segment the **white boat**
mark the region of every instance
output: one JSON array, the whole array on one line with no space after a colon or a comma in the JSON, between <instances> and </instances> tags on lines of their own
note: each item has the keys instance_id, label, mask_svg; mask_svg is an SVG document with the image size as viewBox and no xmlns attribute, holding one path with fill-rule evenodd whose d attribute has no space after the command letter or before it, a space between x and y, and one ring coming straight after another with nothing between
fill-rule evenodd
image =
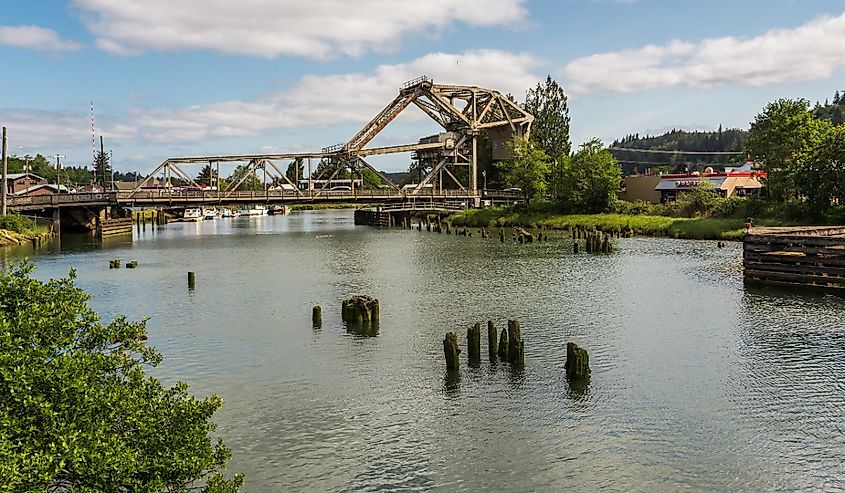
<instances>
[{"instance_id":1,"label":"white boat","mask_svg":"<svg viewBox=\"0 0 845 493\"><path fill-rule=\"evenodd\" d=\"M199 221L203 220L203 213L201 209L197 208L189 208L184 211L182 218L183 221Z\"/></svg>"},{"instance_id":2,"label":"white boat","mask_svg":"<svg viewBox=\"0 0 845 493\"><path fill-rule=\"evenodd\" d=\"M230 209L226 208L224 208L221 213L221 217L224 218L233 218L237 216L235 212Z\"/></svg>"},{"instance_id":3,"label":"white boat","mask_svg":"<svg viewBox=\"0 0 845 493\"><path fill-rule=\"evenodd\" d=\"M240 215L243 216L261 216L267 214L267 208L262 205L256 205L250 207L246 209L241 210Z\"/></svg>"},{"instance_id":4,"label":"white boat","mask_svg":"<svg viewBox=\"0 0 845 493\"><path fill-rule=\"evenodd\" d=\"M203 218L206 219L216 219L216 218L218 214L216 208L204 208L203 211Z\"/></svg>"}]
</instances>

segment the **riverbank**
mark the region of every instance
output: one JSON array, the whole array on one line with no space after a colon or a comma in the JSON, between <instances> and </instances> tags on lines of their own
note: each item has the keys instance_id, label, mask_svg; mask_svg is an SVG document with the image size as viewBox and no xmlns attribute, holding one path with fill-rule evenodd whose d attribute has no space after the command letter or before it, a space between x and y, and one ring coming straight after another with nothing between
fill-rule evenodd
<instances>
[{"instance_id":1,"label":"riverbank","mask_svg":"<svg viewBox=\"0 0 845 493\"><path fill-rule=\"evenodd\" d=\"M567 230L575 228L625 232L629 231L636 235L690 239L740 240L744 232L744 219L703 218L681 218L651 215L599 214L561 214L531 211L518 211L511 208L486 208L461 211L448 216L447 220L456 226L487 227L507 227L519 225L530 228L538 228ZM774 226L783 224L765 221L755 221L755 226Z\"/></svg>"},{"instance_id":2,"label":"riverbank","mask_svg":"<svg viewBox=\"0 0 845 493\"><path fill-rule=\"evenodd\" d=\"M49 231L46 229L38 229L31 232L21 233L4 229L0 229L0 248L16 246L32 243L39 243L48 239L51 235Z\"/></svg>"}]
</instances>

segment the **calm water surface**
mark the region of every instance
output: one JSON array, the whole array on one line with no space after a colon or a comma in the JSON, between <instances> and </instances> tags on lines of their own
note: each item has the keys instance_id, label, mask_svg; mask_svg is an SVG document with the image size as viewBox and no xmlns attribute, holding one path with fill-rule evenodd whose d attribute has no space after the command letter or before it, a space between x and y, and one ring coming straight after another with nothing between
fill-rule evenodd
<instances>
[{"instance_id":1,"label":"calm water surface","mask_svg":"<svg viewBox=\"0 0 845 493\"><path fill-rule=\"evenodd\" d=\"M717 250L715 243L652 239L622 239L612 256L571 255L571 239L555 236L548 243L525 245L423 232L354 227L351 211L325 211L279 216L173 224L101 246L74 241L34 254L38 278L57 277L77 268L79 285L93 294L92 306L109 318L122 313L134 318L149 317L150 340L166 357L154 373L170 382L186 380L197 394L219 393L226 401L215 421L234 454L231 470L247 473L247 492L398 490L481 491L845 491L845 306L840 298L745 289L741 282L740 244ZM520 371L484 360L479 368L462 367L457 381L446 376L442 351L443 333L457 329L464 344L466 326L491 319L500 330L508 318L520 319L526 344L525 369ZM360 292L380 298L382 325L374 338L348 333L340 319L340 300ZM593 375L587 388L571 388L564 374L565 343L572 340L589 349ZM108 259L139 260L138 270L108 270ZM319 331L310 327L311 306L322 303L325 323ZM186 270L197 272L197 290L186 290ZM6 252L7 260L27 252Z\"/></svg>"}]
</instances>

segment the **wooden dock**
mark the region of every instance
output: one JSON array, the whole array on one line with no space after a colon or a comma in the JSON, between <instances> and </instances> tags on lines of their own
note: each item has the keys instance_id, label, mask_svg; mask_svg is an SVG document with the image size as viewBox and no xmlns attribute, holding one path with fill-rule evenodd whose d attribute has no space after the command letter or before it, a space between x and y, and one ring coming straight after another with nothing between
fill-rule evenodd
<instances>
[{"instance_id":1,"label":"wooden dock","mask_svg":"<svg viewBox=\"0 0 845 493\"><path fill-rule=\"evenodd\" d=\"M743 256L744 276L746 281L785 286L803 286L837 290L845 294L845 226L817 226L813 227L753 228L745 236L743 242Z\"/></svg>"},{"instance_id":2,"label":"wooden dock","mask_svg":"<svg viewBox=\"0 0 845 493\"><path fill-rule=\"evenodd\" d=\"M132 218L121 218L105 219L98 222L96 234L100 238L119 235L131 235L134 222Z\"/></svg>"}]
</instances>

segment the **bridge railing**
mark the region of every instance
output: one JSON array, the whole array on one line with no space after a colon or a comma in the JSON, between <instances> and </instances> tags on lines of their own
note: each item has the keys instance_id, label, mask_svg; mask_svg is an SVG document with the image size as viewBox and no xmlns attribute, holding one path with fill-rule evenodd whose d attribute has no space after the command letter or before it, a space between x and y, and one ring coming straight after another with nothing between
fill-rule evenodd
<instances>
[{"instance_id":1,"label":"bridge railing","mask_svg":"<svg viewBox=\"0 0 845 493\"><path fill-rule=\"evenodd\" d=\"M117 203L118 192L100 192L98 193L74 193L16 197L16 196L8 197L7 205L12 208L21 207L33 207L40 206L49 207L87 203Z\"/></svg>"},{"instance_id":2,"label":"bridge railing","mask_svg":"<svg viewBox=\"0 0 845 493\"><path fill-rule=\"evenodd\" d=\"M160 190L145 190L134 192L117 192L117 198L121 201L169 200L174 201L210 201L258 201L266 199L319 199L324 198L341 199L346 198L358 200L375 199L427 199L436 198L441 199L450 197L463 198L473 196L471 192L458 190L447 190L439 191L427 190L413 195L407 192L384 189L367 189L351 191L345 190L315 190L298 192L289 190L250 191L228 192L214 192L196 190L180 191L162 189Z\"/></svg>"}]
</instances>

